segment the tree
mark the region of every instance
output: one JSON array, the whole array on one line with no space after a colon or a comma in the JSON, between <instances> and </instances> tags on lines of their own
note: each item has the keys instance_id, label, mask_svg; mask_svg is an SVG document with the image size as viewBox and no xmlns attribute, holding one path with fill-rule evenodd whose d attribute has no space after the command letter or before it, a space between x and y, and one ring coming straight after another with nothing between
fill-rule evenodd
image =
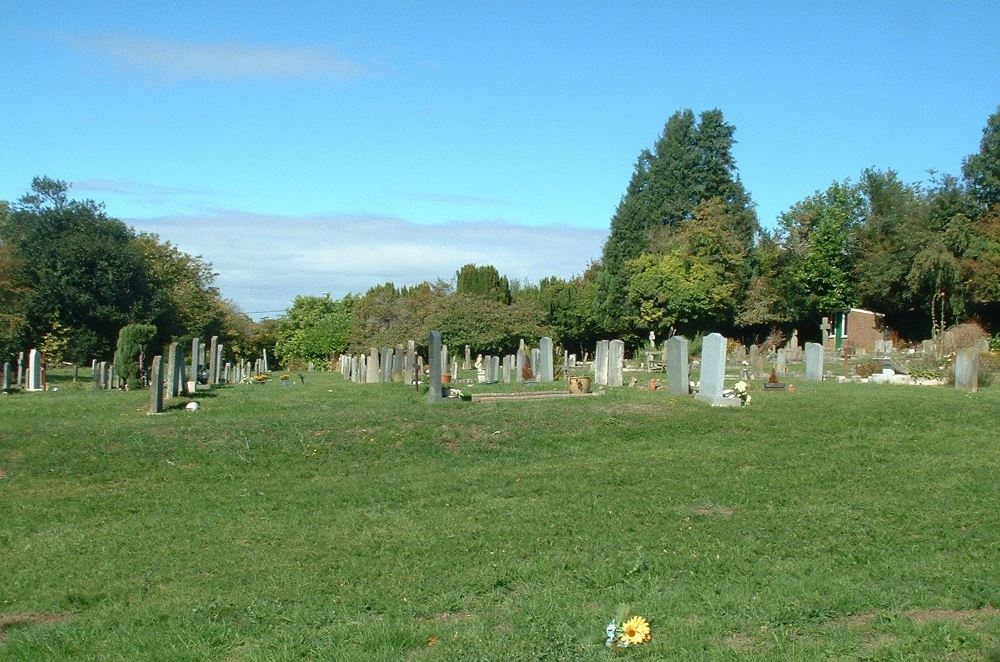
<instances>
[{"instance_id":1,"label":"tree","mask_svg":"<svg viewBox=\"0 0 1000 662\"><path fill-rule=\"evenodd\" d=\"M456 286L455 290L457 294L478 296L504 304L511 304L511 290L507 276L501 276L493 265L479 266L470 263L463 266L456 273Z\"/></svg>"},{"instance_id":2,"label":"tree","mask_svg":"<svg viewBox=\"0 0 1000 662\"><path fill-rule=\"evenodd\" d=\"M22 297L27 339L36 343L58 323L70 330L69 358L79 363L93 356L108 355L115 341L117 330L131 321L145 319L148 313L149 285L142 258L133 244L134 232L122 222L107 216L102 206L92 201L72 201L68 199L68 186L65 182L37 176L32 183L32 192L21 198L0 228L0 241L10 246L15 255L13 263L17 269L15 281L28 287Z\"/></svg>"},{"instance_id":3,"label":"tree","mask_svg":"<svg viewBox=\"0 0 1000 662\"><path fill-rule=\"evenodd\" d=\"M650 250L650 232L659 230L668 236L692 220L700 204L716 198L724 208L728 233L738 238L749 252L758 230L753 204L739 179L732 151L735 128L724 120L722 112L716 109L702 112L698 121L691 110L678 111L669 118L652 151L644 150L639 155L628 187L611 220L611 230L603 250L595 300L595 316L605 330L617 333L627 332L626 319L639 320L643 315L628 306L626 264Z\"/></svg>"},{"instance_id":4,"label":"tree","mask_svg":"<svg viewBox=\"0 0 1000 662\"><path fill-rule=\"evenodd\" d=\"M455 348L469 345L472 351L493 354L513 353L517 348L521 338L534 340L542 336L551 334L551 329L542 323L540 311L536 306L523 303L502 306L483 297L456 294L447 300L432 322L433 327L441 331L443 342Z\"/></svg>"},{"instance_id":5,"label":"tree","mask_svg":"<svg viewBox=\"0 0 1000 662\"><path fill-rule=\"evenodd\" d=\"M126 390L137 385L146 376L146 349L157 333L156 327L149 324L129 324L122 328L119 333L115 355L114 367L116 372L123 382Z\"/></svg>"},{"instance_id":6,"label":"tree","mask_svg":"<svg viewBox=\"0 0 1000 662\"><path fill-rule=\"evenodd\" d=\"M1000 203L1000 106L989 118L983 132L979 153L966 158L962 168L964 177L975 198L987 209Z\"/></svg>"},{"instance_id":7,"label":"tree","mask_svg":"<svg viewBox=\"0 0 1000 662\"><path fill-rule=\"evenodd\" d=\"M840 183L834 182L826 191L817 193L794 206L781 216L780 222L786 247L794 253L790 266L797 284L805 292L805 308L802 319L814 319L822 312L855 305L857 301L853 272L856 255L855 250L856 233L863 220L863 200L857 187L848 182Z\"/></svg>"},{"instance_id":8,"label":"tree","mask_svg":"<svg viewBox=\"0 0 1000 662\"><path fill-rule=\"evenodd\" d=\"M329 296L308 296L300 295L295 298L285 317L278 321L275 337L274 352L277 359L285 366L316 360L327 361L346 349L350 322L351 298L340 301L331 300Z\"/></svg>"}]
</instances>

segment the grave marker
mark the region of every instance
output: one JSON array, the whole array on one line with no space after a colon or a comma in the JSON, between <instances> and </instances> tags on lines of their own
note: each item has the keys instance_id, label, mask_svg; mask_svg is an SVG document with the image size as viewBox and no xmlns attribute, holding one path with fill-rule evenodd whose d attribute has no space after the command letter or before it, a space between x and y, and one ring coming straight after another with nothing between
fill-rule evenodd
<instances>
[{"instance_id":1,"label":"grave marker","mask_svg":"<svg viewBox=\"0 0 1000 662\"><path fill-rule=\"evenodd\" d=\"M152 363L150 377L150 399L149 414L158 414L163 412L164 391L163 384L163 379L164 361L162 355L158 355L153 358Z\"/></svg>"},{"instance_id":2,"label":"grave marker","mask_svg":"<svg viewBox=\"0 0 1000 662\"><path fill-rule=\"evenodd\" d=\"M978 381L980 353L977 347L969 347L958 350L955 360L954 367L954 379L956 389L972 393L978 392Z\"/></svg>"},{"instance_id":3,"label":"grave marker","mask_svg":"<svg viewBox=\"0 0 1000 662\"><path fill-rule=\"evenodd\" d=\"M606 377L608 386L613 387L619 387L623 385L624 342L616 339L609 342L607 357L607 372Z\"/></svg>"},{"instance_id":4,"label":"grave marker","mask_svg":"<svg viewBox=\"0 0 1000 662\"><path fill-rule=\"evenodd\" d=\"M809 380L820 381L823 379L824 359L824 346L817 343L807 342L805 346L805 378Z\"/></svg>"},{"instance_id":5,"label":"grave marker","mask_svg":"<svg viewBox=\"0 0 1000 662\"><path fill-rule=\"evenodd\" d=\"M537 379L541 382L554 382L553 359L553 350L552 339L549 337L542 337L539 341L539 359Z\"/></svg>"},{"instance_id":6,"label":"grave marker","mask_svg":"<svg viewBox=\"0 0 1000 662\"><path fill-rule=\"evenodd\" d=\"M431 331L429 335L429 357L430 371L428 397L428 403L433 404L439 403L443 401L443 392L441 374L441 362L442 348L441 333L438 331Z\"/></svg>"},{"instance_id":7,"label":"grave marker","mask_svg":"<svg viewBox=\"0 0 1000 662\"><path fill-rule=\"evenodd\" d=\"M668 376L667 384L669 393L675 394L689 395L688 341L685 337L677 335L670 338L665 344L667 355L666 363Z\"/></svg>"}]
</instances>

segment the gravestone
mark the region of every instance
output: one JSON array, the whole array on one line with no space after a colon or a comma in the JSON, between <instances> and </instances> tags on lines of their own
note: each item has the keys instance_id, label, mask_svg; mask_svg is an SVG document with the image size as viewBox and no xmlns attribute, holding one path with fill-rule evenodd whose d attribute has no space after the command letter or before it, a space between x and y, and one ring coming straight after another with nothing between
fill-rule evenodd
<instances>
[{"instance_id":1,"label":"gravestone","mask_svg":"<svg viewBox=\"0 0 1000 662\"><path fill-rule=\"evenodd\" d=\"M516 355L516 363L515 378L516 382L520 383L524 381L527 364L527 353L522 340Z\"/></svg>"},{"instance_id":2,"label":"gravestone","mask_svg":"<svg viewBox=\"0 0 1000 662\"><path fill-rule=\"evenodd\" d=\"M214 386L218 380L218 349L219 347L218 336L212 336L210 339L208 354L208 382L210 386Z\"/></svg>"},{"instance_id":3,"label":"gravestone","mask_svg":"<svg viewBox=\"0 0 1000 662\"><path fill-rule=\"evenodd\" d=\"M766 360L764 355L760 352L760 348L755 345L750 347L749 362L751 365L752 374L754 379L760 380L766 378L765 369L765 364Z\"/></svg>"},{"instance_id":4,"label":"gravestone","mask_svg":"<svg viewBox=\"0 0 1000 662\"><path fill-rule=\"evenodd\" d=\"M4 392L11 390L12 386L12 371L10 362L5 362L3 365L3 372L2 383L0 386Z\"/></svg>"},{"instance_id":5,"label":"gravestone","mask_svg":"<svg viewBox=\"0 0 1000 662\"><path fill-rule=\"evenodd\" d=\"M357 355L351 357L351 381L356 384L360 382L362 372L361 361L361 357Z\"/></svg>"},{"instance_id":6,"label":"gravestone","mask_svg":"<svg viewBox=\"0 0 1000 662\"><path fill-rule=\"evenodd\" d=\"M405 352L402 344L396 344L393 356L392 375L393 382L403 382L405 373Z\"/></svg>"},{"instance_id":7,"label":"gravestone","mask_svg":"<svg viewBox=\"0 0 1000 662\"><path fill-rule=\"evenodd\" d=\"M187 390L189 394L195 394L197 386L198 358L200 355L200 339L197 337L193 337L191 347L191 354L190 369L187 378Z\"/></svg>"},{"instance_id":8,"label":"gravestone","mask_svg":"<svg viewBox=\"0 0 1000 662\"><path fill-rule=\"evenodd\" d=\"M608 349L607 372L607 385L611 387L619 387L623 385L624 342L620 340L612 340L609 344Z\"/></svg>"},{"instance_id":9,"label":"gravestone","mask_svg":"<svg viewBox=\"0 0 1000 662\"><path fill-rule=\"evenodd\" d=\"M269 371L268 358L266 348L264 348L262 352L262 369L264 373L268 373Z\"/></svg>"},{"instance_id":10,"label":"gravestone","mask_svg":"<svg viewBox=\"0 0 1000 662\"><path fill-rule=\"evenodd\" d=\"M163 412L164 391L163 382L164 361L162 355L158 355L153 358L150 375L150 399L149 414L157 414Z\"/></svg>"},{"instance_id":11,"label":"gravestone","mask_svg":"<svg viewBox=\"0 0 1000 662\"><path fill-rule=\"evenodd\" d=\"M541 353L539 348L532 348L530 351L530 359L533 379L540 382L540 375Z\"/></svg>"},{"instance_id":12,"label":"gravestone","mask_svg":"<svg viewBox=\"0 0 1000 662\"><path fill-rule=\"evenodd\" d=\"M428 399L428 403L435 404L443 401L443 394L441 374L441 358L442 350L441 333L438 331L431 331L429 335L429 359L430 369Z\"/></svg>"},{"instance_id":13,"label":"gravestone","mask_svg":"<svg viewBox=\"0 0 1000 662\"><path fill-rule=\"evenodd\" d=\"M471 351L469 345L465 345L464 350L464 359L462 367L463 370L471 370Z\"/></svg>"},{"instance_id":14,"label":"gravestone","mask_svg":"<svg viewBox=\"0 0 1000 662\"><path fill-rule=\"evenodd\" d=\"M27 386L26 391L42 391L41 372L41 353L36 349L30 349L28 357Z\"/></svg>"},{"instance_id":15,"label":"gravestone","mask_svg":"<svg viewBox=\"0 0 1000 662\"><path fill-rule=\"evenodd\" d=\"M822 345L825 350L828 342L829 336L831 329L831 324L829 318L824 316L821 322L820 328L822 336ZM807 350L808 348L808 342L807 344Z\"/></svg>"},{"instance_id":16,"label":"gravestone","mask_svg":"<svg viewBox=\"0 0 1000 662\"><path fill-rule=\"evenodd\" d=\"M508 354L504 357L503 368L503 383L512 383L513 373L516 367L516 356Z\"/></svg>"},{"instance_id":17,"label":"gravestone","mask_svg":"<svg viewBox=\"0 0 1000 662\"><path fill-rule=\"evenodd\" d=\"M595 349L594 374L594 381L595 385L608 385L608 364L609 344L609 340L601 340L597 342Z\"/></svg>"},{"instance_id":18,"label":"gravestone","mask_svg":"<svg viewBox=\"0 0 1000 662\"><path fill-rule=\"evenodd\" d=\"M183 349L176 341L170 344L168 351L169 360L168 365L168 388L166 394L167 399L178 397L182 395L186 395L186 385L184 377L184 372L185 368L184 364L185 360Z\"/></svg>"},{"instance_id":19,"label":"gravestone","mask_svg":"<svg viewBox=\"0 0 1000 662\"><path fill-rule=\"evenodd\" d=\"M16 380L18 388L22 388L24 384L25 377L24 370L24 352L19 350L18 354L16 367L17 371L16 376Z\"/></svg>"},{"instance_id":20,"label":"gravestone","mask_svg":"<svg viewBox=\"0 0 1000 662\"><path fill-rule=\"evenodd\" d=\"M417 361L416 357L415 344L415 340L407 340L407 348L406 352L407 360L404 370L407 375L411 375L417 366Z\"/></svg>"},{"instance_id":21,"label":"gravestone","mask_svg":"<svg viewBox=\"0 0 1000 662\"><path fill-rule=\"evenodd\" d=\"M577 364L577 355L574 353L568 355L567 362L567 367L571 369L576 368Z\"/></svg>"},{"instance_id":22,"label":"gravestone","mask_svg":"<svg viewBox=\"0 0 1000 662\"><path fill-rule=\"evenodd\" d=\"M452 382L456 382L458 378L459 366L457 359L453 359L451 363L451 376Z\"/></svg>"},{"instance_id":23,"label":"gravestone","mask_svg":"<svg viewBox=\"0 0 1000 662\"><path fill-rule=\"evenodd\" d=\"M382 383L390 383L392 380L392 363L393 349L386 347L380 349L380 362L379 381Z\"/></svg>"},{"instance_id":24,"label":"gravestone","mask_svg":"<svg viewBox=\"0 0 1000 662\"><path fill-rule=\"evenodd\" d=\"M688 342L684 336L675 335L666 341L667 359L666 365L667 369L667 380L668 392L674 394L689 395L689 381Z\"/></svg>"},{"instance_id":25,"label":"gravestone","mask_svg":"<svg viewBox=\"0 0 1000 662\"><path fill-rule=\"evenodd\" d=\"M787 358L788 350L784 348L777 350L775 365L776 374L781 375L787 374Z\"/></svg>"},{"instance_id":26,"label":"gravestone","mask_svg":"<svg viewBox=\"0 0 1000 662\"><path fill-rule=\"evenodd\" d=\"M553 350L552 339L549 337L542 337L539 341L539 356L538 373L537 377L540 382L554 382L553 359Z\"/></svg>"},{"instance_id":27,"label":"gravestone","mask_svg":"<svg viewBox=\"0 0 1000 662\"><path fill-rule=\"evenodd\" d=\"M727 346L727 339L719 333L713 333L706 336L703 341L700 368L700 386L697 399L705 400L713 405L721 405L730 404L726 400L732 400L739 404L739 398L723 399Z\"/></svg>"},{"instance_id":28,"label":"gravestone","mask_svg":"<svg viewBox=\"0 0 1000 662\"><path fill-rule=\"evenodd\" d=\"M447 344L446 346L443 343L441 351L441 361L440 368L442 374L446 374L449 369L449 356Z\"/></svg>"},{"instance_id":29,"label":"gravestone","mask_svg":"<svg viewBox=\"0 0 1000 662\"><path fill-rule=\"evenodd\" d=\"M807 342L805 346L805 378L809 380L820 381L823 379L824 360L824 349L823 345L817 343Z\"/></svg>"},{"instance_id":30,"label":"gravestone","mask_svg":"<svg viewBox=\"0 0 1000 662\"><path fill-rule=\"evenodd\" d=\"M379 380L379 348L371 347L367 359L365 383L377 383Z\"/></svg>"},{"instance_id":31,"label":"gravestone","mask_svg":"<svg viewBox=\"0 0 1000 662\"><path fill-rule=\"evenodd\" d=\"M979 380L978 377L979 369L980 353L977 347L969 347L958 350L956 356L954 366L954 379L956 389L972 393L977 392Z\"/></svg>"},{"instance_id":32,"label":"gravestone","mask_svg":"<svg viewBox=\"0 0 1000 662\"><path fill-rule=\"evenodd\" d=\"M95 386L100 390L106 389L106 362L102 361L97 364L97 369L95 377Z\"/></svg>"}]
</instances>

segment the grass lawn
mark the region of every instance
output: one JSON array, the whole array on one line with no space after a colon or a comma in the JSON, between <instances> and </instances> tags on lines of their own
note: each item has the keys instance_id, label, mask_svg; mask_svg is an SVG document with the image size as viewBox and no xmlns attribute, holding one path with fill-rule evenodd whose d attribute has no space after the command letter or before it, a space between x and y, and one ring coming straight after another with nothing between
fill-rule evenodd
<instances>
[{"instance_id":1,"label":"grass lawn","mask_svg":"<svg viewBox=\"0 0 1000 662\"><path fill-rule=\"evenodd\" d=\"M58 392L0 397L0 659L250 660L255 659L435 660L776 659L1000 659L1000 387L969 396L948 388L798 382L795 393L761 393L747 409L713 409L691 399L626 387L592 398L429 405L405 385L353 385L336 374L306 373L305 384L228 386L198 395L201 411L146 416L148 393L94 392L63 382ZM603 628L622 602L652 622L653 641L618 653L603 647Z\"/></svg>"}]
</instances>

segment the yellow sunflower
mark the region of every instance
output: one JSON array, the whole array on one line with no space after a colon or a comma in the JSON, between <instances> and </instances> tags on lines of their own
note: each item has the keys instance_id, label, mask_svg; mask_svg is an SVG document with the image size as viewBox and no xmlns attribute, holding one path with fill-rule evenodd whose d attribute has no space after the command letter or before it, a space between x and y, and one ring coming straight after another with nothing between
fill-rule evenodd
<instances>
[{"instance_id":1,"label":"yellow sunflower","mask_svg":"<svg viewBox=\"0 0 1000 662\"><path fill-rule=\"evenodd\" d=\"M637 644L642 643L651 639L650 627L646 619L640 616L635 616L626 621L622 626L622 634L619 636L630 644Z\"/></svg>"}]
</instances>

